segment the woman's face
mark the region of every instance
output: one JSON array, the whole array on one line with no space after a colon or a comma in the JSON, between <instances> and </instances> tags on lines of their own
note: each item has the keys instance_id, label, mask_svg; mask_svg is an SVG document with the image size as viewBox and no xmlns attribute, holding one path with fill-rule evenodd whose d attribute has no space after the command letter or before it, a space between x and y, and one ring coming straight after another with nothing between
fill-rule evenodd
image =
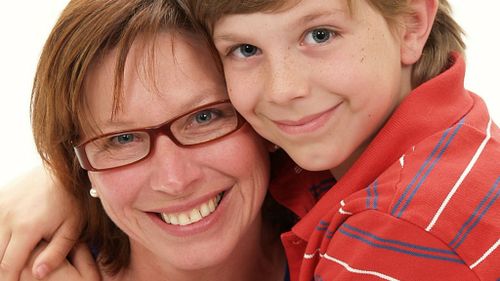
<instances>
[{"instance_id":1,"label":"woman's face","mask_svg":"<svg viewBox=\"0 0 500 281\"><path fill-rule=\"evenodd\" d=\"M98 172L89 172L89 176L109 217L130 237L133 258L148 259L151 265L173 270L191 270L214 267L236 257L252 238L260 235L260 209L266 193L269 176L268 153L262 141L248 125L244 125L241 129L219 140L203 145L188 148L176 146L166 135L159 135L150 157L129 166ZM143 52L141 39L135 42L127 59L124 80L124 93L120 110L112 119L112 98L116 53L111 51L91 67L85 82L85 93L91 114L103 134L107 133L157 125L201 105L227 98L223 80L204 44L184 35L165 33L160 35L155 46L155 63L151 77L147 52ZM191 221L192 213L202 214ZM86 135L87 140L95 135Z\"/></svg>"}]
</instances>

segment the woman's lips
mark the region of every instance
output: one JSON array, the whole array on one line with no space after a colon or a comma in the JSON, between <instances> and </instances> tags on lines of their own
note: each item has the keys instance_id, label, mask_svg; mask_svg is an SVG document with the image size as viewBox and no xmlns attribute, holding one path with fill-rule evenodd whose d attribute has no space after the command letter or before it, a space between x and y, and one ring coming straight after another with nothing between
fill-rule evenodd
<instances>
[{"instance_id":1,"label":"woman's lips","mask_svg":"<svg viewBox=\"0 0 500 281\"><path fill-rule=\"evenodd\" d=\"M304 117L300 119L295 121L287 120L278 120L274 121L278 128L284 132L288 134L295 135L309 133L313 132L318 129L322 127L329 120L331 116L341 103L339 103L333 107L322 112Z\"/></svg>"},{"instance_id":2,"label":"woman's lips","mask_svg":"<svg viewBox=\"0 0 500 281\"><path fill-rule=\"evenodd\" d=\"M223 192L222 192L195 207L192 207L190 210L182 212L169 212L171 213L161 212L160 217L167 223L175 225L180 225L182 226L198 222L209 215L214 212L223 196Z\"/></svg>"},{"instance_id":3,"label":"woman's lips","mask_svg":"<svg viewBox=\"0 0 500 281\"><path fill-rule=\"evenodd\" d=\"M227 205L224 199L227 195L228 191L224 191L223 194L217 195L216 199L218 203L213 205L214 210L209 209L209 214L201 214L204 203L201 204L199 209L201 217L201 219L182 218L185 216L189 216L191 212L185 212L173 214L166 214L169 218L165 220L165 213L161 212L157 213L154 212L148 213L151 219L165 231L171 235L184 237L197 234L205 231L209 229L219 220Z\"/></svg>"}]
</instances>

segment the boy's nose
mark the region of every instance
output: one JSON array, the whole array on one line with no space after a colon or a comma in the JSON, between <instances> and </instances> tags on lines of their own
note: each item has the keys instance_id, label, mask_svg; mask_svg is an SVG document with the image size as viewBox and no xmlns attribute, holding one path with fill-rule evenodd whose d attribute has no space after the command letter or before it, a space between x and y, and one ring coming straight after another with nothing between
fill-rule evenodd
<instances>
[{"instance_id":1,"label":"boy's nose","mask_svg":"<svg viewBox=\"0 0 500 281\"><path fill-rule=\"evenodd\" d=\"M293 55L285 55L280 57L270 60L268 69L269 69L267 76L268 86L266 92L266 99L271 102L278 104L286 104L305 97L309 94L309 87L307 79L307 71L305 65L301 65Z\"/></svg>"},{"instance_id":2,"label":"boy's nose","mask_svg":"<svg viewBox=\"0 0 500 281\"><path fill-rule=\"evenodd\" d=\"M189 148L183 148L178 146L165 136L159 136L151 158L150 179L151 188L156 191L167 193L173 196L181 196L192 191L189 190L193 187L195 182L201 178L202 171L200 166L194 161L193 150Z\"/></svg>"}]
</instances>

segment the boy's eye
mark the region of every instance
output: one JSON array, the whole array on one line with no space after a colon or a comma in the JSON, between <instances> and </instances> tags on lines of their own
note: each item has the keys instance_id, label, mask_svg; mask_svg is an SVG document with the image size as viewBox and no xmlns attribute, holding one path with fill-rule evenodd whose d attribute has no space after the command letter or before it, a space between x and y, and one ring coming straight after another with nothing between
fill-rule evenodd
<instances>
[{"instance_id":1,"label":"boy's eye","mask_svg":"<svg viewBox=\"0 0 500 281\"><path fill-rule=\"evenodd\" d=\"M255 46L248 44L243 44L238 46L230 53L233 55L240 58L247 58L255 55L258 53L259 49Z\"/></svg>"},{"instance_id":2,"label":"boy's eye","mask_svg":"<svg viewBox=\"0 0 500 281\"><path fill-rule=\"evenodd\" d=\"M335 34L331 31L327 29L323 28L317 28L319 29L314 29L308 32L305 37L304 40L306 44L319 44L327 42L331 39L331 37L335 36Z\"/></svg>"}]
</instances>

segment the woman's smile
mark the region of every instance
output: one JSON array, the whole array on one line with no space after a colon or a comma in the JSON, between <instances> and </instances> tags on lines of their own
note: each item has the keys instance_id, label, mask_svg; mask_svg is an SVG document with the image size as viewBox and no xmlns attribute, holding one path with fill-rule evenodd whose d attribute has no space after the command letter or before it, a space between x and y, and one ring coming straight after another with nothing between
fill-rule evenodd
<instances>
[{"instance_id":1,"label":"woman's smile","mask_svg":"<svg viewBox=\"0 0 500 281\"><path fill-rule=\"evenodd\" d=\"M149 217L166 232L170 235L184 237L198 234L209 230L217 223L226 211L228 209L226 201L231 200L225 198L230 196L230 190L226 190L210 197L204 201L187 209L184 207L186 211L178 212L152 212L148 213ZM192 206L194 204L190 203L186 205Z\"/></svg>"}]
</instances>

